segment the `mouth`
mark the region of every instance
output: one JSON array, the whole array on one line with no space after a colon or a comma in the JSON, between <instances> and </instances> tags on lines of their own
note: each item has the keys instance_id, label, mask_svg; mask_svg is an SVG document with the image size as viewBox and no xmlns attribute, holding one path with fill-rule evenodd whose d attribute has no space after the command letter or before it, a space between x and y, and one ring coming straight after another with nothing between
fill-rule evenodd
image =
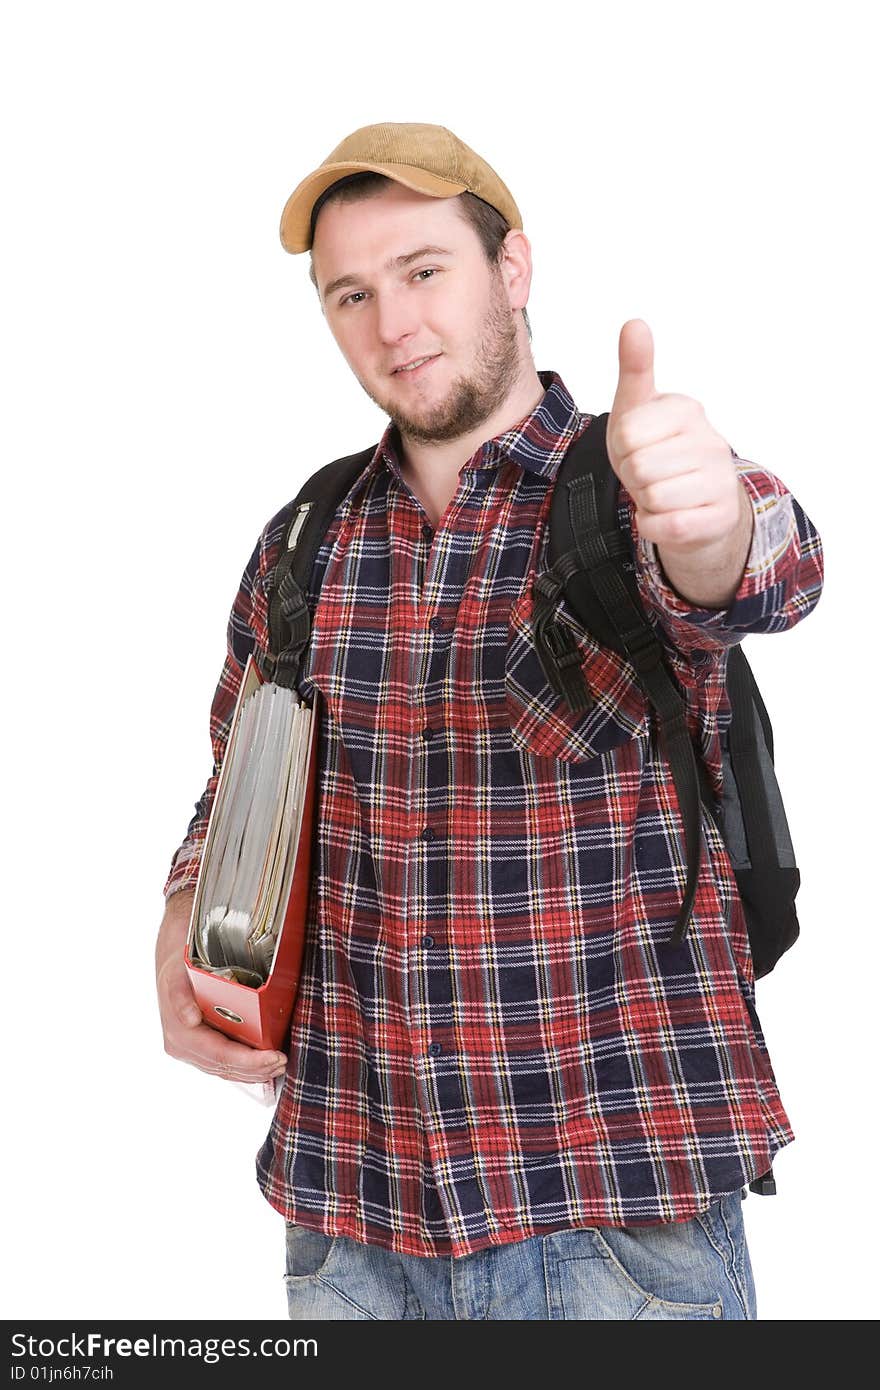
<instances>
[{"instance_id":1,"label":"mouth","mask_svg":"<svg viewBox=\"0 0 880 1390\"><path fill-rule=\"evenodd\" d=\"M406 366L395 369L391 374L399 377L403 379L409 378L420 377L425 374L432 364L442 354L438 354L433 356L422 359L417 358L412 361L418 365L410 366Z\"/></svg>"}]
</instances>

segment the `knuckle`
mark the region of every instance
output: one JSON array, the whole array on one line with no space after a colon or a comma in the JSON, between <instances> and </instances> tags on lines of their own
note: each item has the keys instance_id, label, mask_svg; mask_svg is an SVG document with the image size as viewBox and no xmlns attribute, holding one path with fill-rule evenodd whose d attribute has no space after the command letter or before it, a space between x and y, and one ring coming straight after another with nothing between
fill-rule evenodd
<instances>
[{"instance_id":1,"label":"knuckle","mask_svg":"<svg viewBox=\"0 0 880 1390\"><path fill-rule=\"evenodd\" d=\"M691 538L691 525L686 515L679 513L675 513L669 518L668 527L670 539L675 542L684 542Z\"/></svg>"},{"instance_id":2,"label":"knuckle","mask_svg":"<svg viewBox=\"0 0 880 1390\"><path fill-rule=\"evenodd\" d=\"M637 449L628 457L628 465L633 482L638 486L644 486L649 476L648 462L646 458L644 450Z\"/></svg>"},{"instance_id":3,"label":"knuckle","mask_svg":"<svg viewBox=\"0 0 880 1390\"><path fill-rule=\"evenodd\" d=\"M649 511L659 511L663 509L664 503L664 487L662 481L650 481L649 469L642 467L641 496L642 503Z\"/></svg>"},{"instance_id":4,"label":"knuckle","mask_svg":"<svg viewBox=\"0 0 880 1390\"><path fill-rule=\"evenodd\" d=\"M619 452L625 456L630 457L633 453L637 451L637 440L633 427L624 420L619 425L617 431L616 441Z\"/></svg>"}]
</instances>

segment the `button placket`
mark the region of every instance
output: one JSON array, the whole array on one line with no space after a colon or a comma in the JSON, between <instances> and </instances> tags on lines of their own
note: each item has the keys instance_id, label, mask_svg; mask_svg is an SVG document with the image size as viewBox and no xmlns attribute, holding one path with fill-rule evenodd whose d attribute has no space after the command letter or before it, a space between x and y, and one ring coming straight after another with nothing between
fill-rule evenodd
<instances>
[{"instance_id":1,"label":"button placket","mask_svg":"<svg viewBox=\"0 0 880 1390\"><path fill-rule=\"evenodd\" d=\"M460 596L456 591L450 593L445 579L447 554L434 547L427 566L426 580L432 580L430 616L422 619L424 644L413 643L412 688L416 697L414 779L411 787L413 808L424 808L422 819L414 823L414 867L418 863L417 878L429 900L444 900L448 876L444 798L446 770L445 720L435 701L425 697L425 690L436 690L442 681L449 654L449 645L455 625L454 611ZM420 985L410 992L427 1000L435 996L440 972L451 970L451 965L435 952L438 942L434 934L425 932L419 939L420 950L413 955L412 969L420 974ZM428 1009L422 1021L426 1060L439 1057L449 1049L431 1036L438 1022ZM436 535L434 527L422 525L422 539L430 548Z\"/></svg>"}]
</instances>

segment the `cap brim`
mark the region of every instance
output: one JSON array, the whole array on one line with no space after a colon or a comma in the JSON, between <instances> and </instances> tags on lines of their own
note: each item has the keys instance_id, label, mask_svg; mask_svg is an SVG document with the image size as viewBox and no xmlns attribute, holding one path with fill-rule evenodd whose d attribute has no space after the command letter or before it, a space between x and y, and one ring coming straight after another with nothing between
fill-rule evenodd
<instances>
[{"instance_id":1,"label":"cap brim","mask_svg":"<svg viewBox=\"0 0 880 1390\"><path fill-rule=\"evenodd\" d=\"M293 254L309 250L311 245L310 228L312 210L315 202L328 187L347 174L370 171L386 175L406 187L433 197L452 197L467 190L467 185L448 181L419 168L405 165L357 162L324 165L301 182L287 200L281 216L280 237L284 249Z\"/></svg>"}]
</instances>

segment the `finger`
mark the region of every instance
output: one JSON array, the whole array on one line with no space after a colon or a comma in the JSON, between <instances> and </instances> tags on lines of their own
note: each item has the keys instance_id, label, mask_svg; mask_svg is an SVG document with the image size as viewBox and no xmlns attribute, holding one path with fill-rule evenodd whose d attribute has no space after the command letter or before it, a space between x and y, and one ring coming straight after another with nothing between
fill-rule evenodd
<instances>
[{"instance_id":1,"label":"finger","mask_svg":"<svg viewBox=\"0 0 880 1390\"><path fill-rule=\"evenodd\" d=\"M622 461L621 472L626 485L630 490L639 490L666 479L705 470L706 449L689 435L675 435L670 438L636 450L625 456Z\"/></svg>"},{"instance_id":2,"label":"finger","mask_svg":"<svg viewBox=\"0 0 880 1390\"><path fill-rule=\"evenodd\" d=\"M235 1080L265 1079L286 1067L286 1056L274 1050L257 1049L238 1042L206 1024L202 1024L199 1028L192 1030L188 1036L189 1054L186 1059L204 1071Z\"/></svg>"},{"instance_id":3,"label":"finger","mask_svg":"<svg viewBox=\"0 0 880 1390\"><path fill-rule=\"evenodd\" d=\"M640 405L615 424L614 444L620 458L625 458L637 450L649 447L684 434L695 434L706 429L705 417L701 405L692 398L678 393L663 393Z\"/></svg>"},{"instance_id":4,"label":"finger","mask_svg":"<svg viewBox=\"0 0 880 1390\"><path fill-rule=\"evenodd\" d=\"M616 418L634 407L651 401L655 396L654 375L654 350L651 330L645 321L638 319L626 321L620 332L618 345L619 377L611 412L612 417Z\"/></svg>"},{"instance_id":5,"label":"finger","mask_svg":"<svg viewBox=\"0 0 880 1390\"><path fill-rule=\"evenodd\" d=\"M648 484L637 491L635 498L639 513L662 514L704 507L717 501L718 488L713 479L706 474L705 470L694 470L686 473L679 472Z\"/></svg>"},{"instance_id":6,"label":"finger","mask_svg":"<svg viewBox=\"0 0 880 1390\"><path fill-rule=\"evenodd\" d=\"M663 513L643 513L637 509L636 524L640 537L659 546L672 546L681 551L700 548L711 542L719 539L720 517L723 511L716 503Z\"/></svg>"}]
</instances>

